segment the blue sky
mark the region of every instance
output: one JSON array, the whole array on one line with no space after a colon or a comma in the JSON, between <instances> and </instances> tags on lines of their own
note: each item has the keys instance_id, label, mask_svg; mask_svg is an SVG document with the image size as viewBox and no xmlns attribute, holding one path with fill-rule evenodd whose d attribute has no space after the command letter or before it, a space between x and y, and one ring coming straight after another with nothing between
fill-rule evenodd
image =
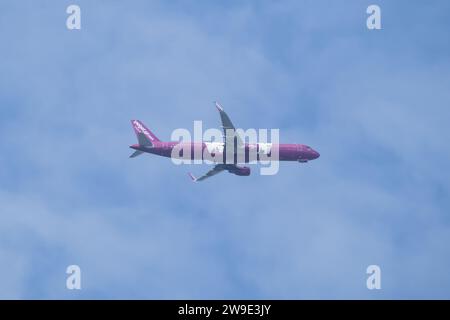
<instances>
[{"instance_id":1,"label":"blue sky","mask_svg":"<svg viewBox=\"0 0 450 320\"><path fill-rule=\"evenodd\" d=\"M450 113L449 1L390 1L37 1L2 1L0 8L0 298L193 298L283 298L292 299L331 298L389 299L394 298L450 298L450 182L448 137ZM128 146L136 142L129 120L139 118L162 140L168 140L173 128L192 128L194 120L204 120L204 127L219 127L219 117L211 102L220 101L236 125L243 128L280 128L281 141L308 144L322 153L319 159L307 164L283 163L275 176L252 175L246 178L223 174L194 185L186 173L202 174L208 166L176 166L168 159L146 155L130 160ZM375 2L382 10L382 31L369 31L366 27L366 7ZM67 291L65 268L74 263L82 269L82 291ZM82 30L66 30L66 7L72 3L81 6ZM366 268L373 263L382 267L382 290L366 289Z\"/></svg>"}]
</instances>

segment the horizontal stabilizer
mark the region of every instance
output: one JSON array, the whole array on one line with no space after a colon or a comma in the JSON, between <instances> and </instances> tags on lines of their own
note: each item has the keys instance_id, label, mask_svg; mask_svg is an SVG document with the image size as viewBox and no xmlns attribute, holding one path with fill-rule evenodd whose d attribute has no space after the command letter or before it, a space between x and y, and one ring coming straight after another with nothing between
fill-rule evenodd
<instances>
[{"instance_id":1,"label":"horizontal stabilizer","mask_svg":"<svg viewBox=\"0 0 450 320\"><path fill-rule=\"evenodd\" d=\"M129 158L133 158L138 156L144 153L143 151L138 150L136 151L132 154L131 154Z\"/></svg>"}]
</instances>

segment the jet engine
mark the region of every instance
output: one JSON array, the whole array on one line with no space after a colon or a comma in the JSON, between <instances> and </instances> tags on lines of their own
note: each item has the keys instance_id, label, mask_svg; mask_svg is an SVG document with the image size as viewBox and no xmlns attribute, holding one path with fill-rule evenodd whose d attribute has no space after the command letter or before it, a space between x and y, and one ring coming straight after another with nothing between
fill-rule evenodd
<instances>
[{"instance_id":1,"label":"jet engine","mask_svg":"<svg viewBox=\"0 0 450 320\"><path fill-rule=\"evenodd\" d=\"M229 172L239 176L249 176L251 172L251 169L248 167L242 167L236 166L228 170Z\"/></svg>"}]
</instances>

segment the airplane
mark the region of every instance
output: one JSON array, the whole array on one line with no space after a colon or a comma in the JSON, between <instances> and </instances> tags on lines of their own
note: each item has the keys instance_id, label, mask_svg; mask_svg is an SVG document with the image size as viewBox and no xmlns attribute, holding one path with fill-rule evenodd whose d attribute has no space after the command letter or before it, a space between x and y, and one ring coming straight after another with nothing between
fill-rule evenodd
<instances>
[{"instance_id":1,"label":"airplane","mask_svg":"<svg viewBox=\"0 0 450 320\"><path fill-rule=\"evenodd\" d=\"M178 142L176 141L164 142L160 140L139 120L131 120L131 123L137 137L138 143L129 146L136 151L129 158L134 158L144 153L148 153L171 158L173 149L183 147L187 150L191 151L190 159L195 160L196 155L200 155L202 160L205 150L211 156L217 159L224 159L219 163L215 163L214 167L205 174L198 178L189 173L189 175L194 182L202 181L224 171L240 176L249 176L251 172L251 168L244 166L239 166L238 164L250 162L249 149L256 150L257 160L260 160L260 153L270 156L272 149L278 147L279 156L277 161L296 161L303 163L319 158L320 154L309 146L301 144L281 144L275 145L271 143L262 143L254 144L244 143L236 132L236 129L221 105L217 102L214 103L219 112L222 124L224 142ZM228 145L233 146L234 161L231 164L225 157L226 151ZM243 162L238 162L237 153L244 152ZM182 159L183 154L175 156Z\"/></svg>"}]
</instances>

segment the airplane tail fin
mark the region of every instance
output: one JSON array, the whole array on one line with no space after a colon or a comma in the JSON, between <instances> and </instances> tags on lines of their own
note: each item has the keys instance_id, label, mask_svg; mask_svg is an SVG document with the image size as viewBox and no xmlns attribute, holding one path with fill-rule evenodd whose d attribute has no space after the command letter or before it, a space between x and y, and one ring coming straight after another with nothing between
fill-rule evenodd
<instances>
[{"instance_id":1,"label":"airplane tail fin","mask_svg":"<svg viewBox=\"0 0 450 320\"><path fill-rule=\"evenodd\" d=\"M141 121L137 120L130 120L138 140L139 145L142 146L154 146L154 143L160 141Z\"/></svg>"}]
</instances>

